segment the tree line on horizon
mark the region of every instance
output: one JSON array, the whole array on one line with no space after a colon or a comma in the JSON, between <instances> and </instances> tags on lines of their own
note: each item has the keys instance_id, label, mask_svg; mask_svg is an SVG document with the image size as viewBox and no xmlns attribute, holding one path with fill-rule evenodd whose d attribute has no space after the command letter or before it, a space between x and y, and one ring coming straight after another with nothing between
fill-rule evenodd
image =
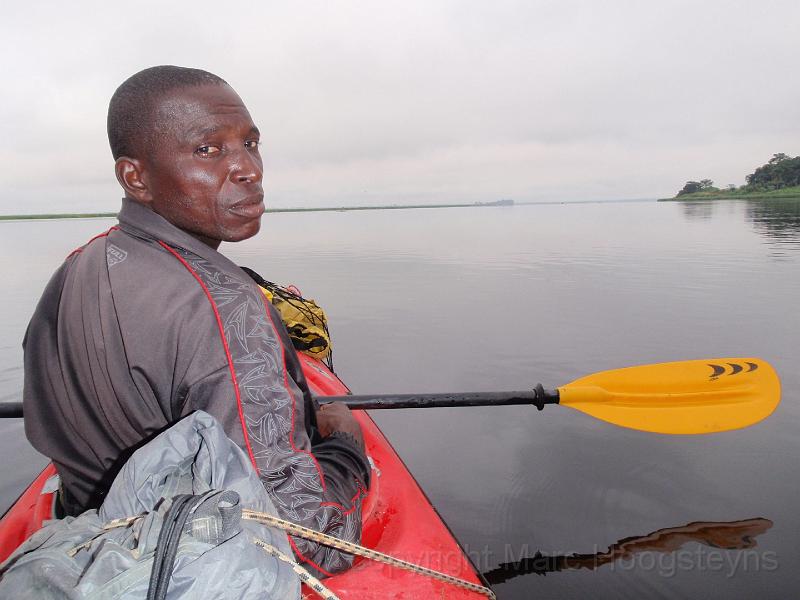
<instances>
[{"instance_id":1,"label":"tree line on horizon","mask_svg":"<svg viewBox=\"0 0 800 600\"><path fill-rule=\"evenodd\" d=\"M703 179L699 181L687 181L684 187L676 194L679 196L701 192L766 192L800 185L800 156L791 157L784 153L776 153L767 163L759 167L752 173L746 176L746 184L739 187L731 183L723 190L714 186L714 182L709 179Z\"/></svg>"}]
</instances>

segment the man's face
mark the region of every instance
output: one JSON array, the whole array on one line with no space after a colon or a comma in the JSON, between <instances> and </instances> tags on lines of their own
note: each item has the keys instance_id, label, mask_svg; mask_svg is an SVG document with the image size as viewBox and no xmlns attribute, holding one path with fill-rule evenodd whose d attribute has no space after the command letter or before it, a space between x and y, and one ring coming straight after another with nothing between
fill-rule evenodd
<instances>
[{"instance_id":1,"label":"man's face","mask_svg":"<svg viewBox=\"0 0 800 600\"><path fill-rule=\"evenodd\" d=\"M259 230L261 217L264 211L262 181L263 169L259 149L259 132L238 95L228 85L204 85L176 90L162 97L156 107L155 117L156 131L152 140L152 150L143 157L151 208L173 224L214 248L222 241L239 241L254 236Z\"/></svg>"}]
</instances>

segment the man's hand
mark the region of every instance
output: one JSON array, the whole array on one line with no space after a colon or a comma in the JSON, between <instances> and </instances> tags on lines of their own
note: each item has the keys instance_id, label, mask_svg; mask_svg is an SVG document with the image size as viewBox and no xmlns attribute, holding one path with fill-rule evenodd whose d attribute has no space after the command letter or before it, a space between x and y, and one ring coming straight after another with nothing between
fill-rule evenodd
<instances>
[{"instance_id":1,"label":"man's hand","mask_svg":"<svg viewBox=\"0 0 800 600\"><path fill-rule=\"evenodd\" d=\"M348 407L341 401L322 405L316 413L317 423L319 432L323 437L327 437L334 432L342 432L353 436L363 449L363 435L360 426L351 413Z\"/></svg>"}]
</instances>

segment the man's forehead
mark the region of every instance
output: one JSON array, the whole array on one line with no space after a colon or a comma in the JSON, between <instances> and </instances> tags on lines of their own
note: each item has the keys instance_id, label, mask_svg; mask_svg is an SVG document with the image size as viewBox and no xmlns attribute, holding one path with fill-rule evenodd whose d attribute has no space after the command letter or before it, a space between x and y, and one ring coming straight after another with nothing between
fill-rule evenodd
<instances>
[{"instance_id":1,"label":"man's forehead","mask_svg":"<svg viewBox=\"0 0 800 600\"><path fill-rule=\"evenodd\" d=\"M219 123L227 115L240 115L250 121L250 115L239 96L228 85L206 85L186 87L174 90L159 98L154 107L156 119L160 124L179 128L190 133L199 132L211 128L220 127Z\"/></svg>"}]
</instances>

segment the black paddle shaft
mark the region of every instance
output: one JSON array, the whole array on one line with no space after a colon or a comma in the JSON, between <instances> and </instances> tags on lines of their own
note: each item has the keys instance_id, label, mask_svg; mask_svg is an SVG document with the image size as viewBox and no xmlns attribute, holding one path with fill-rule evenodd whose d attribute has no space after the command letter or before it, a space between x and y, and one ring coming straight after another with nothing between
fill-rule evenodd
<instances>
[{"instance_id":1,"label":"black paddle shaft","mask_svg":"<svg viewBox=\"0 0 800 600\"><path fill-rule=\"evenodd\" d=\"M545 390L540 383L533 390L527 391L497 392L436 393L430 394L349 395L343 396L317 396L318 403L325 404L338 401L344 402L349 408L369 410L382 409L411 408L461 407L476 406L533 405L542 410L545 404L557 404L559 400L558 390Z\"/></svg>"},{"instance_id":2,"label":"black paddle shaft","mask_svg":"<svg viewBox=\"0 0 800 600\"><path fill-rule=\"evenodd\" d=\"M0 418L23 418L23 406L21 402L2 402L0 405Z\"/></svg>"},{"instance_id":3,"label":"black paddle shaft","mask_svg":"<svg viewBox=\"0 0 800 600\"><path fill-rule=\"evenodd\" d=\"M524 405L534 405L541 411L546 404L557 404L559 400L558 390L545 390L540 383L533 390L527 391L497 392L436 393L428 394L347 395L343 396L318 396L317 400L321 405L337 401L344 402L349 408L366 410L412 408ZM0 406L0 418L23 418L23 406L21 402L2 402Z\"/></svg>"}]
</instances>

